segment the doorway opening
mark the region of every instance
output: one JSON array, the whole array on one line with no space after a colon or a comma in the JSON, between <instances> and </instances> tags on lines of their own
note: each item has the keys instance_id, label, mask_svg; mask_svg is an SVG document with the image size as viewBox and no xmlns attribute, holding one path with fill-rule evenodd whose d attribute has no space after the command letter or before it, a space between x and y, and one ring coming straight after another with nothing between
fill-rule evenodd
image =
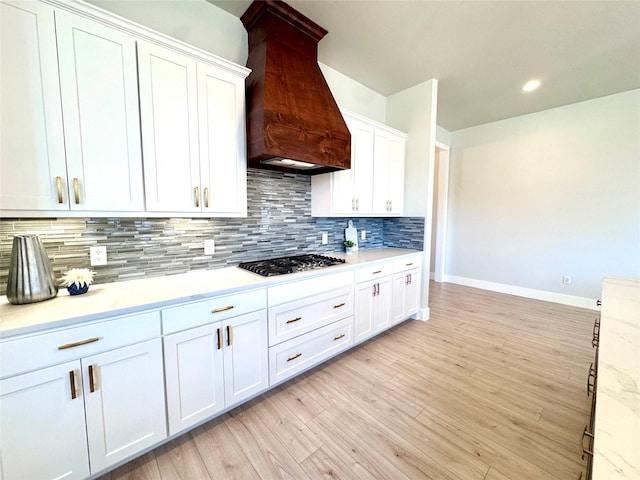
<instances>
[{"instance_id":1,"label":"doorway opening","mask_svg":"<svg viewBox=\"0 0 640 480\"><path fill-rule=\"evenodd\" d=\"M430 263L431 267L430 278L436 282L443 282L445 274L446 252L446 238L447 216L449 164L449 146L436 141L435 155L433 200L431 242L431 259Z\"/></svg>"}]
</instances>

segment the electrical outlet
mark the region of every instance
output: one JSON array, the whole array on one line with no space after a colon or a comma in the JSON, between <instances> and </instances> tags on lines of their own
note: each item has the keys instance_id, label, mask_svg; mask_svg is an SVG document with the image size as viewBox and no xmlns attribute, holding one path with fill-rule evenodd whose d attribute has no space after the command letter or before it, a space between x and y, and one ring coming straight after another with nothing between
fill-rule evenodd
<instances>
[{"instance_id":1,"label":"electrical outlet","mask_svg":"<svg viewBox=\"0 0 640 480\"><path fill-rule=\"evenodd\" d=\"M366 240L366 232L365 230L361 230L361 240Z\"/></svg>"},{"instance_id":2,"label":"electrical outlet","mask_svg":"<svg viewBox=\"0 0 640 480\"><path fill-rule=\"evenodd\" d=\"M91 266L106 265L107 263L107 253L106 246L95 246L90 248L90 262Z\"/></svg>"},{"instance_id":3,"label":"electrical outlet","mask_svg":"<svg viewBox=\"0 0 640 480\"><path fill-rule=\"evenodd\" d=\"M322 233L322 239L321 243L324 245L326 245L328 242L328 234L326 233Z\"/></svg>"},{"instance_id":4,"label":"electrical outlet","mask_svg":"<svg viewBox=\"0 0 640 480\"><path fill-rule=\"evenodd\" d=\"M204 241L204 254L207 255L214 255L215 253L215 242L213 239L209 239Z\"/></svg>"},{"instance_id":5,"label":"electrical outlet","mask_svg":"<svg viewBox=\"0 0 640 480\"><path fill-rule=\"evenodd\" d=\"M563 284L571 284L572 282L572 278L569 276L563 276L562 280Z\"/></svg>"}]
</instances>

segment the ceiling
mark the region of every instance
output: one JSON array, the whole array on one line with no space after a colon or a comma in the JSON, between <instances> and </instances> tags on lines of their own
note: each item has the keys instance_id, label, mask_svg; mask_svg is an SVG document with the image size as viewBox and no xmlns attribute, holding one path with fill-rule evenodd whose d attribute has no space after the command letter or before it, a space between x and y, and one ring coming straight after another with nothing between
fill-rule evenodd
<instances>
[{"instance_id":1,"label":"ceiling","mask_svg":"<svg viewBox=\"0 0 640 480\"><path fill-rule=\"evenodd\" d=\"M634 89L640 88L640 0L620 1L515 1L337 0L287 0L288 4L330 32L319 44L319 61L383 95L387 96L433 78L439 79L437 124L451 131ZM250 0L207 0L239 18L250 4ZM543 82L536 91L525 94L520 88L533 77Z\"/></svg>"}]
</instances>

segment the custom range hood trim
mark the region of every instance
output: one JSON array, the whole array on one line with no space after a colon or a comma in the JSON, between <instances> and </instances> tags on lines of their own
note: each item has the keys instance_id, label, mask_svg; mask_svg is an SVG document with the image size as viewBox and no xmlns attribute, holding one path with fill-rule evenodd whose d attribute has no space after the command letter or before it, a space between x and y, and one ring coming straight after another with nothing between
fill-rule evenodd
<instances>
[{"instance_id":1,"label":"custom range hood trim","mask_svg":"<svg viewBox=\"0 0 640 480\"><path fill-rule=\"evenodd\" d=\"M246 66L252 70L246 81L247 117L247 144L248 166L256 168L262 168L313 175L351 168L350 133L317 62L317 44L328 32L282 1L265 0L253 2L241 18L249 37L249 54Z\"/></svg>"}]
</instances>

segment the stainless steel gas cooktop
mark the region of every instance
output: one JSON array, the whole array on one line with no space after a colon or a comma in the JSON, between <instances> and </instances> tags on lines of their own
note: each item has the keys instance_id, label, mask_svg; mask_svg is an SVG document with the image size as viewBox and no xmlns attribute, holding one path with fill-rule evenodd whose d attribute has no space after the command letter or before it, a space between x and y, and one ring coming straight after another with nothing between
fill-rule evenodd
<instances>
[{"instance_id":1,"label":"stainless steel gas cooktop","mask_svg":"<svg viewBox=\"0 0 640 480\"><path fill-rule=\"evenodd\" d=\"M263 276L271 276L298 272L301 271L312 270L339 264L345 263L345 259L313 254L300 255L276 258L251 262L243 262L239 264L239 267Z\"/></svg>"}]
</instances>

